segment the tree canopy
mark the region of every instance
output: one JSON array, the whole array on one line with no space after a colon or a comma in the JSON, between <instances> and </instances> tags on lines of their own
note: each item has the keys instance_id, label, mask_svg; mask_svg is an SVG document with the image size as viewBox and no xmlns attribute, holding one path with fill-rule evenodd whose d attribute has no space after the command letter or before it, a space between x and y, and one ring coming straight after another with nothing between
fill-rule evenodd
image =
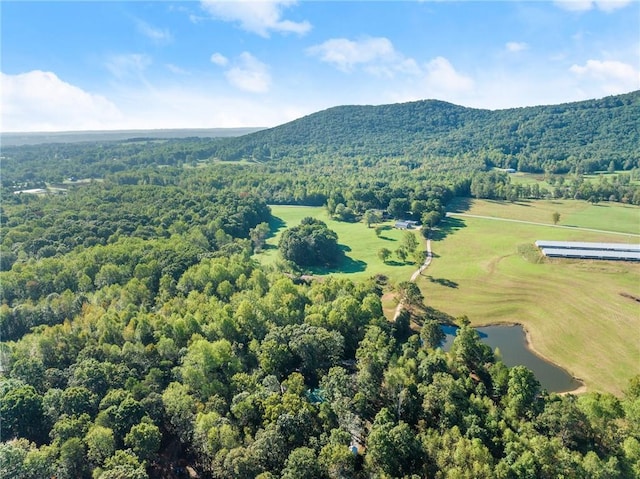
<instances>
[{"instance_id":1,"label":"tree canopy","mask_svg":"<svg viewBox=\"0 0 640 479\"><path fill-rule=\"evenodd\" d=\"M291 261L300 266L328 266L336 264L339 260L341 256L341 251L338 245L338 238L336 233L328 228L326 224L320 220L308 217L303 219L299 225L284 231L279 241L279 250L284 258Z\"/></svg>"}]
</instances>

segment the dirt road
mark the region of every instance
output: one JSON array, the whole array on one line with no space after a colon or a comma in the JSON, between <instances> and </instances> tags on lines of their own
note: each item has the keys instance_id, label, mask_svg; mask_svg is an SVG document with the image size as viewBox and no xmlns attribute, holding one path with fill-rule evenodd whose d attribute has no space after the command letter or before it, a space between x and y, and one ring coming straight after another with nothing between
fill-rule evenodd
<instances>
[{"instance_id":1,"label":"dirt road","mask_svg":"<svg viewBox=\"0 0 640 479\"><path fill-rule=\"evenodd\" d=\"M562 228L583 231L588 231L593 232L627 236L636 237L640 236L639 234L619 232L604 230L580 227L561 225L557 225L521 220L503 218L470 214L462 213L457 213L447 212L446 217L466 217L484 219L500 221L517 223L558 228Z\"/></svg>"},{"instance_id":2,"label":"dirt road","mask_svg":"<svg viewBox=\"0 0 640 479\"><path fill-rule=\"evenodd\" d=\"M427 237L427 255L424 262L412 275L409 282L415 282L419 275L421 275L424 270L431 264L432 259L431 240ZM399 315L403 307L402 301L400 301L396 308L393 319L395 321Z\"/></svg>"}]
</instances>

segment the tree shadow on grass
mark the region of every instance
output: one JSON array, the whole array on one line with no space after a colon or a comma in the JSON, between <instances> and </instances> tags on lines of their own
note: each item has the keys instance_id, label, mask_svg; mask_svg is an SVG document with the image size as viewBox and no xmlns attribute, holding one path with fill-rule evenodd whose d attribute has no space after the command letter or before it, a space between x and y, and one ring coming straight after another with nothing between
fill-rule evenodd
<instances>
[{"instance_id":1,"label":"tree shadow on grass","mask_svg":"<svg viewBox=\"0 0 640 479\"><path fill-rule=\"evenodd\" d=\"M430 275L425 276L430 282L439 284L439 285L447 287L456 289L459 286L457 282L443 278L434 278Z\"/></svg>"},{"instance_id":2,"label":"tree shadow on grass","mask_svg":"<svg viewBox=\"0 0 640 479\"><path fill-rule=\"evenodd\" d=\"M394 260L388 260L384 262L385 265L392 266L405 266L410 263L406 262L402 262Z\"/></svg>"},{"instance_id":3,"label":"tree shadow on grass","mask_svg":"<svg viewBox=\"0 0 640 479\"><path fill-rule=\"evenodd\" d=\"M337 265L325 267L313 267L308 270L313 274L319 274L317 275L336 273L345 273L345 274L362 272L366 270L367 264L365 261L360 260L356 260L344 254L342 258Z\"/></svg>"},{"instance_id":4,"label":"tree shadow on grass","mask_svg":"<svg viewBox=\"0 0 640 479\"><path fill-rule=\"evenodd\" d=\"M467 212L470 208L472 203L472 199L465 197L458 197L447 205L448 210L454 213L463 213Z\"/></svg>"},{"instance_id":5,"label":"tree shadow on grass","mask_svg":"<svg viewBox=\"0 0 640 479\"><path fill-rule=\"evenodd\" d=\"M397 239L391 238L386 236L382 234L383 232L392 230L394 229L392 226L388 225L380 225L376 227L377 235L378 238L388 241L397 241Z\"/></svg>"},{"instance_id":6,"label":"tree shadow on grass","mask_svg":"<svg viewBox=\"0 0 640 479\"><path fill-rule=\"evenodd\" d=\"M446 217L436 228L432 228L430 232L430 239L435 241L439 241L444 239L451 234L452 234L467 226L464 219L455 217Z\"/></svg>"},{"instance_id":7,"label":"tree shadow on grass","mask_svg":"<svg viewBox=\"0 0 640 479\"><path fill-rule=\"evenodd\" d=\"M429 306L423 305L418 309L420 309L420 313L414 316L413 320L420 326L422 326L425 320L432 320L445 325L455 325L455 318L447 313L441 311Z\"/></svg>"},{"instance_id":8,"label":"tree shadow on grass","mask_svg":"<svg viewBox=\"0 0 640 479\"><path fill-rule=\"evenodd\" d=\"M367 262L360 260L356 260L350 257L345 255L341 263L337 272L350 273L362 272L366 270Z\"/></svg>"},{"instance_id":9,"label":"tree shadow on grass","mask_svg":"<svg viewBox=\"0 0 640 479\"><path fill-rule=\"evenodd\" d=\"M271 238L275 236L281 229L285 228L286 224L282 219L278 217L272 216L270 221L269 222L270 232L267 238Z\"/></svg>"}]
</instances>

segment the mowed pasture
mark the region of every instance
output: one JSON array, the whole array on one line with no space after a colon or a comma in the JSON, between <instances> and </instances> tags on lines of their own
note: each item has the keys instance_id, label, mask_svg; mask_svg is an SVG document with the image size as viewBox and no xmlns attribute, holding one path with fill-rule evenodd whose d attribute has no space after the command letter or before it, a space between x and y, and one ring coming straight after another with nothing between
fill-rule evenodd
<instances>
[{"instance_id":1,"label":"mowed pasture","mask_svg":"<svg viewBox=\"0 0 640 479\"><path fill-rule=\"evenodd\" d=\"M474 325L501 323L522 323L528 331L532 348L544 357L563 367L586 384L588 390L605 391L619 395L627 387L629 378L640 372L640 264L614 261L540 259L532 246L536 239L640 243L640 208L610 203L595 205L578 201L539 201L513 203L472 200L454 205L454 211L493 218L447 217L439 231L435 231L432 246L434 261L418 283L428 305L456 316L467 315ZM552 213L560 212L560 227L553 226ZM502 219L530 221L541 225L502 221ZM579 227L612 232L585 231Z\"/></svg>"},{"instance_id":2,"label":"mowed pasture","mask_svg":"<svg viewBox=\"0 0 640 479\"><path fill-rule=\"evenodd\" d=\"M299 225L302 219L306 217L311 217L324 221L330 229L336 232L338 236L338 242L344 252L344 260L333 268L315 268L310 271L316 275L326 275L330 274L345 275L351 279L358 280L367 279L377 274L382 274L388 277L391 283L408 280L411 275L418 267L411 262L401 263L394 253L386 264L378 257L378 253L381 248L386 248L393 252L400 246L404 232L393 227L394 222L386 222L382 224L385 228L378 238L375 232L375 225L368 226L362 222L350 223L337 221L330 218L326 209L321 207L271 205L271 209L274 220L272 224L272 236L267 239L267 248L261 253L256 256L261 263L266 265L275 263L280 256L277 247L280 236L285 229ZM425 244L419 231L414 231L420 242Z\"/></svg>"},{"instance_id":3,"label":"mowed pasture","mask_svg":"<svg viewBox=\"0 0 640 479\"><path fill-rule=\"evenodd\" d=\"M545 188L549 191L553 191L556 186L546 182L544 173L533 173L517 172L509 175L510 182L515 185L532 185L536 184L541 188ZM582 175L582 179L587 182L596 183L605 180L612 182L621 174L629 174L629 171L617 170L613 172L603 171ZM557 177L563 177L565 184L570 184L573 180L573 175L569 174L557 175ZM636 179L632 179L631 184L640 184L640 180ZM636 175L631 178L637 178L637 173Z\"/></svg>"}]
</instances>

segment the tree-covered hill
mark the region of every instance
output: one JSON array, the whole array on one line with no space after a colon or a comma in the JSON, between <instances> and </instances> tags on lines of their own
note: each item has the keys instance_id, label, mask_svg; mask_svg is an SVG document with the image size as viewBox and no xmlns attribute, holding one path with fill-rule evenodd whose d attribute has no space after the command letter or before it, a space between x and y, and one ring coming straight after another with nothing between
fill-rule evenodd
<instances>
[{"instance_id":1,"label":"tree-covered hill","mask_svg":"<svg viewBox=\"0 0 640 479\"><path fill-rule=\"evenodd\" d=\"M257 168L261 165L280 176L295 171L296 176L322 171L322 176L350 176L354 167L361 169L358 175L387 179L405 170L412 176L418 167L431 178L442 180L445 176L467 177L493 167L512 168L522 171L554 174L576 173L577 175L610 169L629 170L640 167L640 90L626 94L579 102L492 111L468 108L434 100L375 106L341 106L318 112L280 126L233 138L203 138L147 139L12 146L3 145L1 158L2 186L15 189L42 187L45 182L56 183L70 177L97 178L133 170L174 166L194 166L216 160L227 161L245 160Z\"/></svg>"},{"instance_id":2,"label":"tree-covered hill","mask_svg":"<svg viewBox=\"0 0 640 479\"><path fill-rule=\"evenodd\" d=\"M637 119L640 115L640 91L601 99L547 106L539 106L492 111L468 108L434 100L375 106L341 106L322 111L274 128L222 141L218 145L216 153L220 159L232 160L254 158L260 161L294 155L311 155L321 153L331 153L345 157L362 156L376 159L409 155L419 161L435 157L446 157L474 153L489 165L519 168L524 171L567 170L577 161L583 161L587 170L597 168L613 160L619 168L637 166L640 135Z\"/></svg>"}]
</instances>

